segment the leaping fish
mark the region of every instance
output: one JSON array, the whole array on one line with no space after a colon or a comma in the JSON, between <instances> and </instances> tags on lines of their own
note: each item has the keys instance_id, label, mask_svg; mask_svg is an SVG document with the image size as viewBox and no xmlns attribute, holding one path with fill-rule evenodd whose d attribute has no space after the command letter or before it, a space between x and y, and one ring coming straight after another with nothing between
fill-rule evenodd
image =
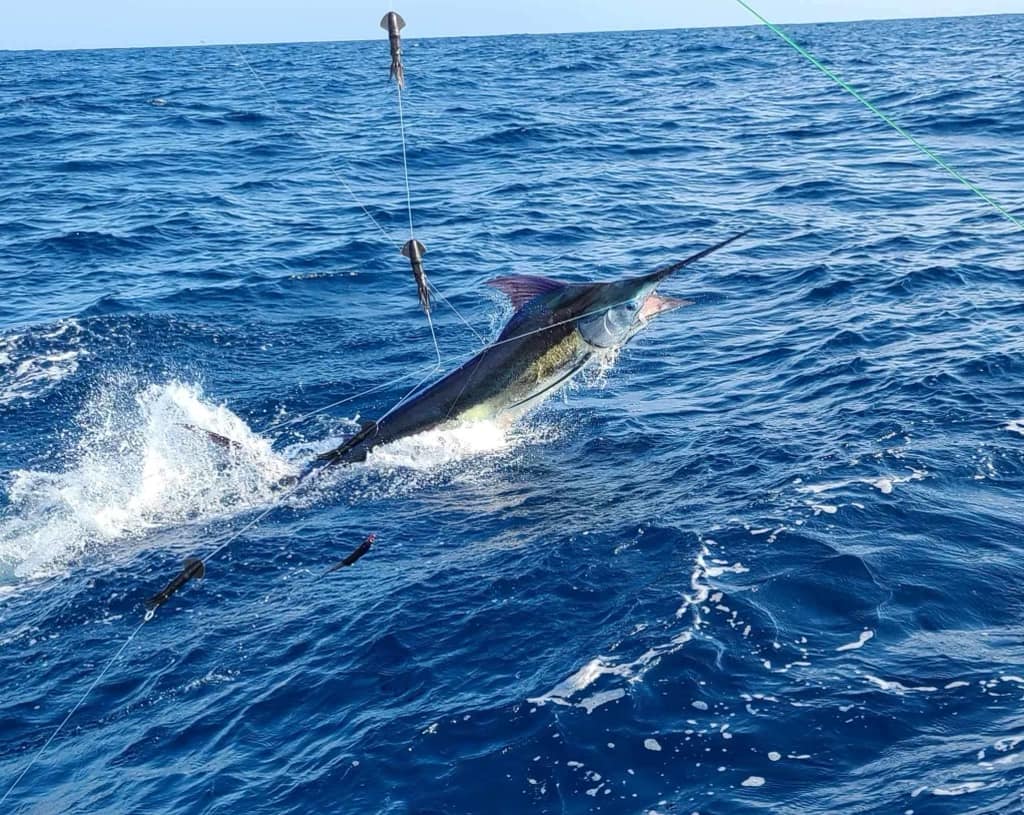
<instances>
[{"instance_id":1,"label":"leaping fish","mask_svg":"<svg viewBox=\"0 0 1024 815\"><path fill-rule=\"evenodd\" d=\"M404 87L404 69L402 61L402 55L400 31L407 25L401 15L391 10L381 19L380 26L388 32L391 56L390 78L394 79L400 89Z\"/></svg>"},{"instance_id":2,"label":"leaping fish","mask_svg":"<svg viewBox=\"0 0 1024 815\"><path fill-rule=\"evenodd\" d=\"M644 275L611 282L571 283L535 276L498 277L488 283L507 295L517 310L497 340L452 372L402 402L378 420L369 422L336 449L323 453L298 477L300 481L321 466L363 461L372 448L449 423L500 418L515 419L566 384L602 354L622 347L655 317L691 302L661 295L655 289L673 273L736 241L745 231L682 260Z\"/></svg>"}]
</instances>

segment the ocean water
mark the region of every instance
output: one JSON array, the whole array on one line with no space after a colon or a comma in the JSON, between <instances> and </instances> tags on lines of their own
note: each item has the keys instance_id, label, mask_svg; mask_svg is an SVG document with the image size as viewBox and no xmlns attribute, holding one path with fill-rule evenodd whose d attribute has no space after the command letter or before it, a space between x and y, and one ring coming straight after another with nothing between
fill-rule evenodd
<instances>
[{"instance_id":1,"label":"ocean water","mask_svg":"<svg viewBox=\"0 0 1024 815\"><path fill-rule=\"evenodd\" d=\"M0 54L0 688L0 785L5 791L96 679L100 680L2 806L16 813L1009 813L1024 806L1024 261L1024 234L934 166L763 28L406 41L408 157L415 221L430 277L453 305L436 304L438 344L447 369L497 333L511 310L484 281L517 272L588 281L647 271L747 227L751 235L672 280L664 291L698 302L658 320L617 357L508 432L486 425L421 435L318 480L277 506L273 484L389 406L435 366L435 353L399 246L408 234L397 113L385 42ZM1024 16L792 27L799 40L1019 216L1024 193ZM142 620L142 602L179 570L183 557L209 552L237 532L235 539L104 668ZM320 576L372 531L379 542L354 568ZM185 425L203 426L237 438L242 450L230 458ZM344 399L303 423L280 424Z\"/></svg>"}]
</instances>

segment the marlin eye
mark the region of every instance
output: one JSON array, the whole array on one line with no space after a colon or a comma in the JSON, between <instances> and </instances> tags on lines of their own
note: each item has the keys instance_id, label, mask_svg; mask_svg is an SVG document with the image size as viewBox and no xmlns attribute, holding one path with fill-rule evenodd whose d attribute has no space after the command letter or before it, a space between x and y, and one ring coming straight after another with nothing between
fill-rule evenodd
<instances>
[{"instance_id":1,"label":"marlin eye","mask_svg":"<svg viewBox=\"0 0 1024 815\"><path fill-rule=\"evenodd\" d=\"M626 304L626 309L629 311L636 311L637 307L635 303L633 302L628 302L630 303Z\"/></svg>"}]
</instances>

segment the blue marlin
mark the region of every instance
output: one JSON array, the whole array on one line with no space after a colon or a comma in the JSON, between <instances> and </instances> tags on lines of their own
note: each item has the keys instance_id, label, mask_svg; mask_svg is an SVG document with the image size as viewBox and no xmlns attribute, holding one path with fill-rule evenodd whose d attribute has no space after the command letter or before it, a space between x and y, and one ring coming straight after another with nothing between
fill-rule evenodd
<instances>
[{"instance_id":1,"label":"blue marlin","mask_svg":"<svg viewBox=\"0 0 1024 815\"><path fill-rule=\"evenodd\" d=\"M499 277L488 282L508 296L516 310L498 338L454 371L403 400L380 419L368 423L339 446L318 456L300 478L323 466L364 461L372 448L448 424L479 420L516 419L563 386L603 354L619 349L656 317L691 302L658 294L655 289L670 275L743 237L743 232L652 273L610 282L575 283L534 276Z\"/></svg>"}]
</instances>

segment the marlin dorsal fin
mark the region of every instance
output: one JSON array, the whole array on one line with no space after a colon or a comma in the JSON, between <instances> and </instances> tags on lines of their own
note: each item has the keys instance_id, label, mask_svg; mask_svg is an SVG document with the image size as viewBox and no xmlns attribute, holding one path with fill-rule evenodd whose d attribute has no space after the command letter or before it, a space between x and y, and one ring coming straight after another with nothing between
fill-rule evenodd
<instances>
[{"instance_id":1,"label":"marlin dorsal fin","mask_svg":"<svg viewBox=\"0 0 1024 815\"><path fill-rule=\"evenodd\" d=\"M559 290L569 285L563 282L540 276L523 275L519 276L503 276L487 281L487 285L498 289L508 296L514 308L518 309L538 296L544 294Z\"/></svg>"}]
</instances>

